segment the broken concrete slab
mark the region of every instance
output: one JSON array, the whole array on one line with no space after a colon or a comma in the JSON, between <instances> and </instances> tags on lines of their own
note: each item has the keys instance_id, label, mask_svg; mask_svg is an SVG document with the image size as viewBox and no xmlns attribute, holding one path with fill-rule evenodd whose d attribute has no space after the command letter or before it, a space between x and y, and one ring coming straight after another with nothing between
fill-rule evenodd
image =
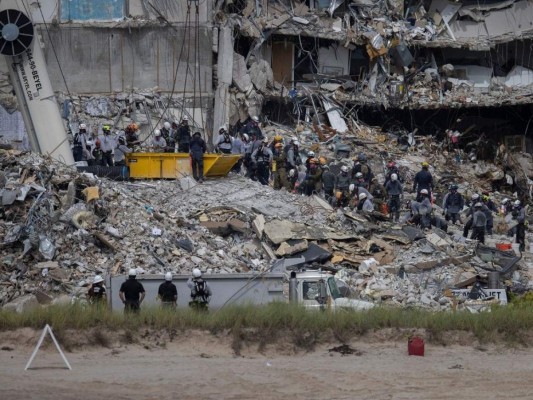
<instances>
[{"instance_id":1,"label":"broken concrete slab","mask_svg":"<svg viewBox=\"0 0 533 400\"><path fill-rule=\"evenodd\" d=\"M252 224L252 227L258 238L258 239L262 239L266 221L263 215L259 214L254 220Z\"/></svg>"},{"instance_id":2,"label":"broken concrete slab","mask_svg":"<svg viewBox=\"0 0 533 400\"><path fill-rule=\"evenodd\" d=\"M275 254L279 257L289 256L298 253L305 251L308 247L308 243L307 240L302 240L292 245L286 242L282 242L278 248L275 252Z\"/></svg>"},{"instance_id":3,"label":"broken concrete slab","mask_svg":"<svg viewBox=\"0 0 533 400\"><path fill-rule=\"evenodd\" d=\"M244 57L237 53L233 53L233 73L232 78L235 85L239 90L246 93L251 90L253 86L251 78L247 71L246 63Z\"/></svg>"},{"instance_id":4,"label":"broken concrete slab","mask_svg":"<svg viewBox=\"0 0 533 400\"><path fill-rule=\"evenodd\" d=\"M285 220L277 220L266 223L264 226L264 233L273 244L280 244L285 241L292 239L325 240L329 239L340 240L345 240L354 239L355 235L346 234L327 230L322 227L306 225Z\"/></svg>"}]
</instances>

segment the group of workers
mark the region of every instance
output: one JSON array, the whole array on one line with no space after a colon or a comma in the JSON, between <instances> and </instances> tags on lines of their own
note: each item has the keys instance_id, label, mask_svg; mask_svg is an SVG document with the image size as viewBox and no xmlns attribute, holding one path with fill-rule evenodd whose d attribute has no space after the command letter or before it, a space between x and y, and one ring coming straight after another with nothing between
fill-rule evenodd
<instances>
[{"instance_id":1,"label":"group of workers","mask_svg":"<svg viewBox=\"0 0 533 400\"><path fill-rule=\"evenodd\" d=\"M119 292L119 297L123 304L125 313L138 313L146 294L143 285L136 279L137 275L136 269L130 269L128 273L128 277L126 281L122 283ZM189 306L194 309L207 311L212 294L212 291L206 280L202 278L202 272L197 268L193 268L192 275L186 283L190 290L190 299ZM178 294L176 286L172 281L173 277L171 272L165 273L165 282L160 285L158 289L157 299L161 302L161 307L175 309L177 306ZM88 291L87 296L89 303L95 305L99 305L106 304L106 290L104 284L104 280L101 275L96 275Z\"/></svg>"}]
</instances>

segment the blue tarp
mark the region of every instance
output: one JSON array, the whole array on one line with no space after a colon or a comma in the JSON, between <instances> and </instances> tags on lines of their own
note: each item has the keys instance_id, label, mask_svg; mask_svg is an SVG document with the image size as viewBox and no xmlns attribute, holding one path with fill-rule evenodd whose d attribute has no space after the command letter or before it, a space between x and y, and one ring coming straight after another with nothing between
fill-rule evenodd
<instances>
[{"instance_id":1,"label":"blue tarp","mask_svg":"<svg viewBox=\"0 0 533 400\"><path fill-rule=\"evenodd\" d=\"M125 10L124 0L63 0L61 3L61 21L80 20L109 20L120 19L124 17L124 8Z\"/></svg>"}]
</instances>

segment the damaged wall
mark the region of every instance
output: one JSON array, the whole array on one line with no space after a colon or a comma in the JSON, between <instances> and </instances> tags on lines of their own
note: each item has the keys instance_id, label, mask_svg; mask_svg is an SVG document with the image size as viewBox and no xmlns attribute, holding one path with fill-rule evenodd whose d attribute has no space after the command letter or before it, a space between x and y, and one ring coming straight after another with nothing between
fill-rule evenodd
<instances>
[{"instance_id":1,"label":"damaged wall","mask_svg":"<svg viewBox=\"0 0 533 400\"><path fill-rule=\"evenodd\" d=\"M104 93L129 90L136 88L151 88L157 86L161 91L168 92L172 91L175 70L179 63L176 85L176 92L182 92L185 84L185 92L192 92L194 88L192 76L194 69L193 59L194 47L188 48L188 43L194 44L194 32L187 32L183 27L176 30L166 27L141 27L131 30L117 28L109 29L82 27L63 27L50 32L69 91L76 93ZM200 82L196 81L196 92L200 86L203 93L210 94L212 87L212 74L211 29L200 28L199 46L200 66ZM67 91L47 35L42 33L45 44L45 55L53 88L57 91ZM183 42L183 56L190 52L191 64L188 71L185 57L179 59ZM186 41L190 33L192 39Z\"/></svg>"}]
</instances>

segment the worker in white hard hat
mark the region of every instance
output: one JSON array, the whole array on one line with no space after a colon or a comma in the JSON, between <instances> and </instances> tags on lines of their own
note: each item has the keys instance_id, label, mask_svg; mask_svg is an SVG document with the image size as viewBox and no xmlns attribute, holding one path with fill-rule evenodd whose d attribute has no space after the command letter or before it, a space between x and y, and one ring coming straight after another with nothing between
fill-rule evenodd
<instances>
[{"instance_id":1,"label":"worker in white hard hat","mask_svg":"<svg viewBox=\"0 0 533 400\"><path fill-rule=\"evenodd\" d=\"M268 185L269 181L270 171L270 166L272 162L273 158L273 154L268 145L268 139L269 138L265 137L259 147L252 153L251 157L251 161L254 167L255 173L255 178L263 185Z\"/></svg>"},{"instance_id":2,"label":"worker in white hard hat","mask_svg":"<svg viewBox=\"0 0 533 400\"><path fill-rule=\"evenodd\" d=\"M128 279L124 282L122 284L119 291L119 296L121 300L125 306L124 311L126 314L131 312L138 313L140 310L140 306L145 297L145 290L142 284L136 279L137 273L136 269L131 268L133 269L129 269L128 275Z\"/></svg>"},{"instance_id":3,"label":"worker in white hard hat","mask_svg":"<svg viewBox=\"0 0 533 400\"><path fill-rule=\"evenodd\" d=\"M83 151L85 148L87 140L88 140L87 127L85 123L79 125L79 131L74 135L73 142L73 147L72 149L73 153L74 161L78 162L83 160Z\"/></svg>"},{"instance_id":4,"label":"worker in white hard hat","mask_svg":"<svg viewBox=\"0 0 533 400\"><path fill-rule=\"evenodd\" d=\"M525 249L525 242L526 222L527 224L526 217L526 211L523 206L521 201L517 199L513 202L512 215L512 219L517 223L515 232L516 234L515 243L519 244L519 250L524 253Z\"/></svg>"},{"instance_id":5,"label":"worker in white hard hat","mask_svg":"<svg viewBox=\"0 0 533 400\"><path fill-rule=\"evenodd\" d=\"M251 137L255 136L256 139L262 139L263 135L263 134L259 125L259 118L256 116L252 116L245 124L241 129L240 133L242 134L246 133L247 134Z\"/></svg>"},{"instance_id":6,"label":"worker in white hard hat","mask_svg":"<svg viewBox=\"0 0 533 400\"><path fill-rule=\"evenodd\" d=\"M155 152L159 153L161 152L165 152L167 145L166 141L162 136L161 131L157 128L154 132L154 136L151 141L150 144L152 151Z\"/></svg>"},{"instance_id":7,"label":"worker in white hard hat","mask_svg":"<svg viewBox=\"0 0 533 400\"><path fill-rule=\"evenodd\" d=\"M194 309L198 310L207 311L208 307L212 294L211 290L207 282L202 277L202 273L199 268L194 268L192 272L192 276L188 279L187 284L191 291L191 301L189 302L189 306Z\"/></svg>"},{"instance_id":8,"label":"worker in white hard hat","mask_svg":"<svg viewBox=\"0 0 533 400\"><path fill-rule=\"evenodd\" d=\"M100 306L106 306L106 290L104 284L103 285L104 280L101 275L96 275L93 280L93 282L87 293L87 297L89 304Z\"/></svg>"},{"instance_id":9,"label":"worker in white hard hat","mask_svg":"<svg viewBox=\"0 0 533 400\"><path fill-rule=\"evenodd\" d=\"M421 201L415 201L411 202L411 208L412 216L409 222L419 226L423 229L427 229L431 227L431 219L432 205L429 196L429 190L424 188L420 190L419 194L421 197Z\"/></svg>"},{"instance_id":10,"label":"worker in white hard hat","mask_svg":"<svg viewBox=\"0 0 533 400\"><path fill-rule=\"evenodd\" d=\"M299 144L300 144L298 140L294 140L286 150L287 154L287 167L289 170L292 169L297 169L301 164L302 166L302 161L299 150Z\"/></svg>"},{"instance_id":11,"label":"worker in white hard hat","mask_svg":"<svg viewBox=\"0 0 533 400\"><path fill-rule=\"evenodd\" d=\"M216 149L222 153L225 154L231 154L233 141L233 137L230 134L226 128L226 126L220 126L217 140L215 144Z\"/></svg>"},{"instance_id":12,"label":"worker in white hard hat","mask_svg":"<svg viewBox=\"0 0 533 400\"><path fill-rule=\"evenodd\" d=\"M171 272L167 272L165 275L165 281L159 286L158 293L158 298L161 302L162 308L170 308L175 309L177 305L177 301L178 297L177 289L175 285L172 281L173 277Z\"/></svg>"},{"instance_id":13,"label":"worker in white hard hat","mask_svg":"<svg viewBox=\"0 0 533 400\"><path fill-rule=\"evenodd\" d=\"M173 134L170 122L166 121L165 121L162 128L160 129L163 139L165 139L166 143L166 147L165 152L174 152L175 143L174 140L174 134Z\"/></svg>"},{"instance_id":14,"label":"worker in white hard hat","mask_svg":"<svg viewBox=\"0 0 533 400\"><path fill-rule=\"evenodd\" d=\"M178 153L189 153L190 148L191 136L191 128L189 125L189 121L187 116L184 116L180 124L177 129L175 140L177 141L178 145Z\"/></svg>"}]
</instances>

